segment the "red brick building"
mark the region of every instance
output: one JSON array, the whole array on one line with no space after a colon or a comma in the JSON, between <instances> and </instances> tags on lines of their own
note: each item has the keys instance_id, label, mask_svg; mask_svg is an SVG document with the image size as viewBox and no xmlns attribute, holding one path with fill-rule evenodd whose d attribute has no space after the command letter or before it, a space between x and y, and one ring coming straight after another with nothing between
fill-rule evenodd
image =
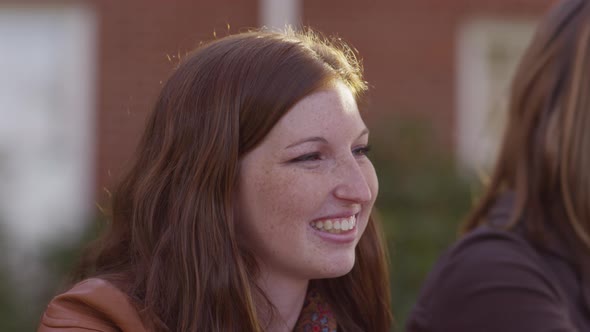
<instances>
[{"instance_id":1,"label":"red brick building","mask_svg":"<svg viewBox=\"0 0 590 332\"><path fill-rule=\"evenodd\" d=\"M372 86L369 117L377 117L389 112L406 112L422 115L433 122L447 146L452 147L456 116L456 45L458 29L463 22L473 17L528 19L537 17L547 8L551 0L465 0L359 1L324 0L320 1L300 1L300 22L328 34L337 34L354 45L363 57L367 80ZM151 107L160 86L172 67L166 56L189 50L201 41L226 34L229 26L232 33L244 27L260 26L261 21L258 1L174 1L111 1L98 1L93 4L100 19L99 40L98 113L97 188L109 183L108 170L115 173L130 154L142 127L144 117Z\"/></svg>"},{"instance_id":2,"label":"red brick building","mask_svg":"<svg viewBox=\"0 0 590 332\"><path fill-rule=\"evenodd\" d=\"M479 19L505 21L535 20L548 8L552 0L374 0L359 1L347 0L218 0L214 1L98 0L73 1L43 0L0 0L0 15L10 18L15 13L37 12L42 20L72 7L82 14L64 15L66 22L77 21L72 26L86 27L87 33L76 35L95 51L86 61L88 75L79 75L78 79L92 81L86 85L88 113L87 132L90 137L85 150L90 161L85 164L88 181L85 197L90 201L103 201L104 187L109 188L132 153L146 118L161 86L180 56L203 41L239 31L244 28L261 26L273 14L264 8L289 4L291 19L329 34L336 34L356 47L364 60L366 78L371 84L369 120L395 113L406 113L422 117L432 123L441 142L451 150L456 146L458 95L458 53L461 30L465 23ZM15 19L16 30L25 39L35 35L22 30L29 25ZM5 37L13 35L9 24L4 30ZM55 47L57 58L67 55L60 53L61 48ZM52 26L64 20L57 18L46 26ZM75 78L68 83L75 87L77 82ZM0 43L0 53L8 52ZM25 48L37 45L24 43ZM34 23L40 19L28 18ZM0 39L3 37L0 23ZM3 67L0 56L0 72Z\"/></svg>"}]
</instances>

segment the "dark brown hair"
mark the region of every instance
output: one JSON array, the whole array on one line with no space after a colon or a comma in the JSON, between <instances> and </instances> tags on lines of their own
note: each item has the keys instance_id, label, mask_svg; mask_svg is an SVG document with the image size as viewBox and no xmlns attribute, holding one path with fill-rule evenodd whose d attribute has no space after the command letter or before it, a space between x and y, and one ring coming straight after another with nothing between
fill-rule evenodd
<instances>
[{"instance_id":1,"label":"dark brown hair","mask_svg":"<svg viewBox=\"0 0 590 332\"><path fill-rule=\"evenodd\" d=\"M164 86L146 127L131 168L120 184L113 200L112 226L92 250L86 265L89 269L78 277L98 276L113 282L133 299L149 328L158 331L262 331L253 298L257 289L254 283L257 269L251 255L240 248L236 237L233 209L240 158L258 145L282 116L301 99L337 80L346 83L358 100L366 89L360 64L352 50L340 41L321 37L311 31L282 33L263 31L252 31L222 38L199 48L185 58ZM313 281L333 308L342 331L388 331L391 324L387 262L378 224L372 219L356 249L357 260L351 272L341 278Z\"/></svg>"},{"instance_id":2,"label":"dark brown hair","mask_svg":"<svg viewBox=\"0 0 590 332\"><path fill-rule=\"evenodd\" d=\"M508 123L499 157L488 188L465 225L465 230L469 231L485 221L485 217L499 195L507 190L515 193L515 207L509 228L523 221L526 233L536 245L545 245L548 235L554 231L572 241L578 253L590 251L590 6L586 0L567 0L558 4L541 23L532 42L521 60L512 84Z\"/></svg>"}]
</instances>

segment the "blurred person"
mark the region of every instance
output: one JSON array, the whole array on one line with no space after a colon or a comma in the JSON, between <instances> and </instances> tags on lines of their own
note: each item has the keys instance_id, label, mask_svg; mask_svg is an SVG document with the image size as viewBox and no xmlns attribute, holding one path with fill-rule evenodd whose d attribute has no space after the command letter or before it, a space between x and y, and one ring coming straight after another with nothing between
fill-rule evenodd
<instances>
[{"instance_id":1,"label":"blurred person","mask_svg":"<svg viewBox=\"0 0 590 332\"><path fill-rule=\"evenodd\" d=\"M370 214L379 188L375 171L367 156L369 133L356 106L366 89L360 64L352 50L340 41L321 37L312 31L294 32L252 31L222 38L197 49L180 64L163 88L138 147L135 160L114 195L112 223L100 241L91 247L76 276L76 285L50 302L41 320L40 332L63 330L100 331L389 331L391 323L388 270L379 226Z\"/></svg>"},{"instance_id":2,"label":"blurred person","mask_svg":"<svg viewBox=\"0 0 590 332\"><path fill-rule=\"evenodd\" d=\"M440 258L428 277L406 326L409 332L517 331L556 332L590 331L590 5L587 1L567 0L557 3L540 24L533 39L521 61L512 83L508 123L499 157L486 191L466 222L462 239Z\"/></svg>"}]
</instances>

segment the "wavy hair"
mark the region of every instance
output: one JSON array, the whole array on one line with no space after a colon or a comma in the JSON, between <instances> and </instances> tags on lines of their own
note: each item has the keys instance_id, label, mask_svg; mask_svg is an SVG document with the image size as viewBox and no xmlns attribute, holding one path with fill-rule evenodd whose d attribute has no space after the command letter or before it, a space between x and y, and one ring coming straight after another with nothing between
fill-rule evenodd
<instances>
[{"instance_id":1,"label":"wavy hair","mask_svg":"<svg viewBox=\"0 0 590 332\"><path fill-rule=\"evenodd\" d=\"M590 251L590 153L590 3L582 0L566 0L558 4L541 23L532 42L521 60L512 84L508 123L498 160L486 192L463 227L466 232L485 222L485 217L496 199L501 193L508 190L515 193L516 202L509 228L522 221L526 233L535 244L544 246L551 232L556 231L574 245L578 254Z\"/></svg>"},{"instance_id":2,"label":"wavy hair","mask_svg":"<svg viewBox=\"0 0 590 332\"><path fill-rule=\"evenodd\" d=\"M150 116L130 169L120 183L113 199L112 220L108 231L90 251L78 279L96 275L111 281L128 294L136 305L148 327L156 331L263 331L255 305L257 267L252 255L239 246L234 221L233 207L240 159L259 144L281 117L301 99L335 81L345 82L359 102L366 89L360 62L352 49L338 39L327 39L307 29L302 32L250 31L216 40L197 49L185 58L165 84ZM312 281L333 309L342 331L389 331L391 321L387 262L378 222L371 220L356 249L357 260L351 272L340 278Z\"/></svg>"}]
</instances>

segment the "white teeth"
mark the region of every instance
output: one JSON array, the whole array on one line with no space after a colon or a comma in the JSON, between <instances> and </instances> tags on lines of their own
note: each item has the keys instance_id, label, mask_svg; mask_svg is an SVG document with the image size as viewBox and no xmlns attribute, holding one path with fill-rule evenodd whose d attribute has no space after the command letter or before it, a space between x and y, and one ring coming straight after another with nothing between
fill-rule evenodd
<instances>
[{"instance_id":1,"label":"white teeth","mask_svg":"<svg viewBox=\"0 0 590 332\"><path fill-rule=\"evenodd\" d=\"M356 216L352 216L348 218L320 220L311 223L312 227L318 230L330 233L338 234L344 232L354 229L356 226Z\"/></svg>"},{"instance_id":2,"label":"white teeth","mask_svg":"<svg viewBox=\"0 0 590 332\"><path fill-rule=\"evenodd\" d=\"M343 220L341 223L341 228L344 232L345 231L349 230L349 224L348 220Z\"/></svg>"},{"instance_id":3,"label":"white teeth","mask_svg":"<svg viewBox=\"0 0 590 332\"><path fill-rule=\"evenodd\" d=\"M335 220L333 223L333 227L335 230L339 230L341 229L341 225L339 220Z\"/></svg>"},{"instance_id":4,"label":"white teeth","mask_svg":"<svg viewBox=\"0 0 590 332\"><path fill-rule=\"evenodd\" d=\"M322 221L320 220L321 221L317 221L315 224L316 228L321 229L319 230L323 229L323 225L324 226Z\"/></svg>"}]
</instances>

